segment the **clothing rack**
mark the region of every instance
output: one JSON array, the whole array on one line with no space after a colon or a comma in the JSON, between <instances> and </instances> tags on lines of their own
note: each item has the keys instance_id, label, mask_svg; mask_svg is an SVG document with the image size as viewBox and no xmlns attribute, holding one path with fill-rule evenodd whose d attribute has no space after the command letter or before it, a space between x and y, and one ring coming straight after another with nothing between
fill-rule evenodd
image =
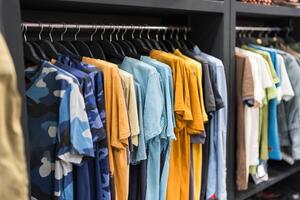
<instances>
[{"instance_id":1,"label":"clothing rack","mask_svg":"<svg viewBox=\"0 0 300 200\"><path fill-rule=\"evenodd\" d=\"M284 28L278 27L256 27L240 26L236 26L236 31L258 31L263 32L278 31L278 32L281 31L289 31L292 29L288 27Z\"/></svg>"},{"instance_id":2,"label":"clothing rack","mask_svg":"<svg viewBox=\"0 0 300 200\"><path fill-rule=\"evenodd\" d=\"M179 26L154 26L142 25L144 26L136 25L101 25L81 24L69 24L49 23L38 23L24 22L20 25L25 28L31 27L29 28L41 28L62 29L97 29L110 30L114 29L123 30L163 30L168 31L166 30L175 31L183 31L188 32L186 31L191 31L191 27Z\"/></svg>"}]
</instances>

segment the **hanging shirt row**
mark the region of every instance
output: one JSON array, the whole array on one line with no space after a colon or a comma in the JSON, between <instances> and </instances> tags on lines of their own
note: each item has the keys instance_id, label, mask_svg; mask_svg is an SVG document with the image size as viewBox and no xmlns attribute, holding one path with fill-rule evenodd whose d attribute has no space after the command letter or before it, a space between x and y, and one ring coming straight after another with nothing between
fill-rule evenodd
<instances>
[{"instance_id":1,"label":"hanging shirt row","mask_svg":"<svg viewBox=\"0 0 300 200\"><path fill-rule=\"evenodd\" d=\"M25 69L28 122L30 141L31 193L32 199L44 200L51 199L106 200L110 199L125 200L162 200L215 199L226 200L226 142L227 120L227 93L224 67L221 60L204 53L196 46L189 49L177 49L172 53L154 49L146 56L141 56L137 59L125 56L121 62L108 61L87 57L78 57L60 54L50 61L43 61L40 65L30 66Z\"/></svg>"},{"instance_id":2,"label":"hanging shirt row","mask_svg":"<svg viewBox=\"0 0 300 200\"><path fill-rule=\"evenodd\" d=\"M268 159L277 160L285 160L292 164L294 160L300 159L299 136L298 132L300 119L298 115L299 105L299 75L300 77L299 53L282 43L278 43L278 49L265 47L252 44L243 46L235 49L236 58L237 114L237 186L238 190L246 190L248 187L248 178L250 173L256 183L268 180L267 163Z\"/></svg>"}]
</instances>

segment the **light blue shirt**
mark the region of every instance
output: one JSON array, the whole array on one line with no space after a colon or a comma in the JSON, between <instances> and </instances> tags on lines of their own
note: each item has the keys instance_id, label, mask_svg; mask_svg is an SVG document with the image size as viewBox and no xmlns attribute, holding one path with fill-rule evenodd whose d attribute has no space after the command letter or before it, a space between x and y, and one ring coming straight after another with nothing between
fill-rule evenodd
<instances>
[{"instance_id":1,"label":"light blue shirt","mask_svg":"<svg viewBox=\"0 0 300 200\"><path fill-rule=\"evenodd\" d=\"M296 160L300 160L300 117L299 113L300 107L300 66L298 63L296 58L290 54L282 51L276 51L283 55L286 67L287 72L293 89L295 93L295 95L290 101L286 102L282 102L282 105L286 115L282 115L282 113L278 113L279 123L280 130L282 130L281 135L291 146L292 157Z\"/></svg>"},{"instance_id":2,"label":"light blue shirt","mask_svg":"<svg viewBox=\"0 0 300 200\"><path fill-rule=\"evenodd\" d=\"M163 113L165 120L165 127L161 134L148 143L148 149L149 153L147 165L147 181L146 200L159 199L165 199L166 197L167 182L169 173L169 158L170 140L176 138L174 132L175 119L174 115L173 100L173 91L172 72L169 66L156 60L142 55L141 60L147 63L156 68L156 69L160 75L160 78L162 87L162 91L164 95L164 108ZM167 151L166 156L163 163L160 162L161 151ZM161 167L163 170L161 175L160 173Z\"/></svg>"},{"instance_id":3,"label":"light blue shirt","mask_svg":"<svg viewBox=\"0 0 300 200\"><path fill-rule=\"evenodd\" d=\"M228 107L227 100L227 89L226 78L224 68L222 61L214 57L204 53L196 46L194 48L194 53L205 56L208 59L212 74L212 78L215 83L224 103L224 107L213 114L210 124L211 127L210 132L211 141L210 139L210 147L209 160L207 189L206 198L208 199L213 196L216 195L219 200L227 200L226 181L226 152L227 122Z\"/></svg>"},{"instance_id":4,"label":"light blue shirt","mask_svg":"<svg viewBox=\"0 0 300 200\"><path fill-rule=\"evenodd\" d=\"M154 67L136 59L128 57L125 57L122 63L119 67L123 70L133 75L135 81L140 85L141 91L141 95L143 115L143 126L145 138L146 143L151 139L158 135L162 132L164 125L163 111L164 107L164 102L162 90L160 82L160 76Z\"/></svg>"}]
</instances>

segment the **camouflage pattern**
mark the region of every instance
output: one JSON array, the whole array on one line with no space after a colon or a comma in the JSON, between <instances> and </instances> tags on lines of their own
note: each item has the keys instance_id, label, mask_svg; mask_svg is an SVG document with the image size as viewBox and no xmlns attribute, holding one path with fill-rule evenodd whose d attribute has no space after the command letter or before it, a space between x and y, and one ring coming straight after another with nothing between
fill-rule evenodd
<instances>
[{"instance_id":1,"label":"camouflage pattern","mask_svg":"<svg viewBox=\"0 0 300 200\"><path fill-rule=\"evenodd\" d=\"M68 73L45 61L38 69L27 68L25 72L27 81L26 90L28 117L28 123L30 142L30 158L31 190L32 200L36 199L41 200L53 199L70 200L74 199L73 176L73 166L81 164L84 157L94 157L92 136L89 124L84 101L75 77Z\"/></svg>"},{"instance_id":2,"label":"camouflage pattern","mask_svg":"<svg viewBox=\"0 0 300 200\"><path fill-rule=\"evenodd\" d=\"M96 195L95 199L100 200L107 200L111 199L110 182L109 166L108 151L107 137L105 127L106 127L105 116L105 104L103 80L103 73L99 69L92 65L89 65L85 63L77 61L66 56L60 56L59 61L85 73L91 78L94 95L96 98L96 103L98 111L103 127L100 132L99 141L94 143L95 151L95 158L94 163L95 169L95 180L93 181L96 186ZM83 194L87 191L82 191Z\"/></svg>"}]
</instances>

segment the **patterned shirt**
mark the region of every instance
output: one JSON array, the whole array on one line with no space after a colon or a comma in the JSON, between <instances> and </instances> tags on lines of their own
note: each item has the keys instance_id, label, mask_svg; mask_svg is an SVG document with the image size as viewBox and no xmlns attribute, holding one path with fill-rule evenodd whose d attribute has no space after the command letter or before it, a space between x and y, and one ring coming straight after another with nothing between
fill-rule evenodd
<instances>
[{"instance_id":1,"label":"patterned shirt","mask_svg":"<svg viewBox=\"0 0 300 200\"><path fill-rule=\"evenodd\" d=\"M101 130L100 141L94 144L95 148L95 157L96 159L94 165L95 166L94 170L94 174L95 180L92 181L96 186L96 200L104 200L111 199L110 184L109 164L108 153L108 148L106 132L104 127L106 127L105 116L105 104L103 84L103 75L101 71L97 68L91 65L86 64L82 62L79 62L66 56L60 56L60 61L69 65L76 69L80 70L88 74L92 81L93 88L97 106L100 117L103 124L103 128ZM82 193L86 193L86 190L82 190Z\"/></svg>"},{"instance_id":2,"label":"patterned shirt","mask_svg":"<svg viewBox=\"0 0 300 200\"><path fill-rule=\"evenodd\" d=\"M28 123L30 142L30 159L31 187L32 199L54 199L70 200L74 199L73 182L73 164L80 164L84 156L94 157L92 137L85 108L84 100L81 94L75 78L71 75L58 68L50 63L45 61L37 70L30 68L26 69L27 87L26 91L28 116Z\"/></svg>"}]
</instances>

